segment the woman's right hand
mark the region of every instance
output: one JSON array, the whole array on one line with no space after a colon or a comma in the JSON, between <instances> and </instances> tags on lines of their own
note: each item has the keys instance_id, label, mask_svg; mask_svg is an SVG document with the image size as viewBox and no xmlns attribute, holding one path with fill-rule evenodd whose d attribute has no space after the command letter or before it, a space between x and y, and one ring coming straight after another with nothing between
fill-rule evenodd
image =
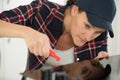
<instances>
[{"instance_id":1,"label":"woman's right hand","mask_svg":"<svg viewBox=\"0 0 120 80\"><path fill-rule=\"evenodd\" d=\"M30 28L31 29L27 30L25 36L24 34L24 38L28 47L31 53L32 52L34 55L39 56L48 57L50 52L50 49L52 49L50 45L50 43L49 39L47 35L39 32Z\"/></svg>"},{"instance_id":2,"label":"woman's right hand","mask_svg":"<svg viewBox=\"0 0 120 80\"><path fill-rule=\"evenodd\" d=\"M5 21L0 20L0 37L10 37L23 38L25 40L28 47L31 52L37 56L39 56L37 55L47 57L49 56L50 48L52 51L52 48L51 48L49 39L47 35L39 32L29 27L21 25L9 23Z\"/></svg>"}]
</instances>

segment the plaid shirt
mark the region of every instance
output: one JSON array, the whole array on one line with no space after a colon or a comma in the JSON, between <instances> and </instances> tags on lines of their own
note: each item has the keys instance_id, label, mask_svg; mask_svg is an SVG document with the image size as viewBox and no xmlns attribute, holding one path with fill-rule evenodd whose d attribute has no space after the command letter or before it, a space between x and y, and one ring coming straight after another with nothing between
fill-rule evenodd
<instances>
[{"instance_id":1,"label":"plaid shirt","mask_svg":"<svg viewBox=\"0 0 120 80\"><path fill-rule=\"evenodd\" d=\"M47 34L50 40L52 48L54 48L58 40L58 39L62 33L62 28L64 16L65 6L62 6L55 3L50 2L43 0L43 1L37 0L32 2L28 5L26 5L20 6L11 10L0 13L0 19L1 19L8 22L23 25L28 26L34 29L39 31L40 32ZM80 47L74 46L74 58L75 62L78 61L80 61L88 59L92 59L97 56L98 52L102 50L103 51L107 51L107 32L103 32L99 37L92 41L91 41ZM30 51L28 51L29 53L28 58L27 69L36 69L42 67L46 60L44 57L38 56L37 57L34 55L30 53Z\"/></svg>"}]
</instances>

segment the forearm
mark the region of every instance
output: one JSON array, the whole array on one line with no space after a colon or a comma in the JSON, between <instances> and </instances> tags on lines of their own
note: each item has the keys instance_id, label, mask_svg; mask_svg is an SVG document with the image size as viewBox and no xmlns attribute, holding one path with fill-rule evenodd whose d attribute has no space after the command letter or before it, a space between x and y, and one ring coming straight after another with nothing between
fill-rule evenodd
<instances>
[{"instance_id":1,"label":"forearm","mask_svg":"<svg viewBox=\"0 0 120 80\"><path fill-rule=\"evenodd\" d=\"M20 38L24 38L25 34L30 30L32 30L28 27L26 27L21 25L9 23L5 21L0 20L0 37L13 37Z\"/></svg>"}]
</instances>

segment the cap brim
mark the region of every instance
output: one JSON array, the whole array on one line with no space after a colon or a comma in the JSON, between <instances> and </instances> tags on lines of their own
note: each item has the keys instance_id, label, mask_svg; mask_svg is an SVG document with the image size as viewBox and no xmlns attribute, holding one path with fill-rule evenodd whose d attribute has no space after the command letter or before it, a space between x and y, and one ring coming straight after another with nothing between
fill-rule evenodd
<instances>
[{"instance_id":1,"label":"cap brim","mask_svg":"<svg viewBox=\"0 0 120 80\"><path fill-rule=\"evenodd\" d=\"M89 22L94 26L100 28L106 29L109 33L110 37L113 38L114 36L114 35L111 23L105 20L104 21L104 17L102 18L98 16L92 14L88 12L86 12Z\"/></svg>"}]
</instances>

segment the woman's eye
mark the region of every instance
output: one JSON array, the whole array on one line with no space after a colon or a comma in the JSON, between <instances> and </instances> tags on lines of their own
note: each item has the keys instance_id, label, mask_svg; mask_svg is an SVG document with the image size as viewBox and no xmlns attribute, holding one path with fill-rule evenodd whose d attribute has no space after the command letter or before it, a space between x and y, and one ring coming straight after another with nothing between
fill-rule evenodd
<instances>
[{"instance_id":1,"label":"woman's eye","mask_svg":"<svg viewBox=\"0 0 120 80\"><path fill-rule=\"evenodd\" d=\"M86 29L90 29L92 27L90 25L86 24L85 23L85 27Z\"/></svg>"},{"instance_id":2,"label":"woman's eye","mask_svg":"<svg viewBox=\"0 0 120 80\"><path fill-rule=\"evenodd\" d=\"M104 32L98 31L100 32L96 32L96 34L100 34Z\"/></svg>"}]
</instances>

